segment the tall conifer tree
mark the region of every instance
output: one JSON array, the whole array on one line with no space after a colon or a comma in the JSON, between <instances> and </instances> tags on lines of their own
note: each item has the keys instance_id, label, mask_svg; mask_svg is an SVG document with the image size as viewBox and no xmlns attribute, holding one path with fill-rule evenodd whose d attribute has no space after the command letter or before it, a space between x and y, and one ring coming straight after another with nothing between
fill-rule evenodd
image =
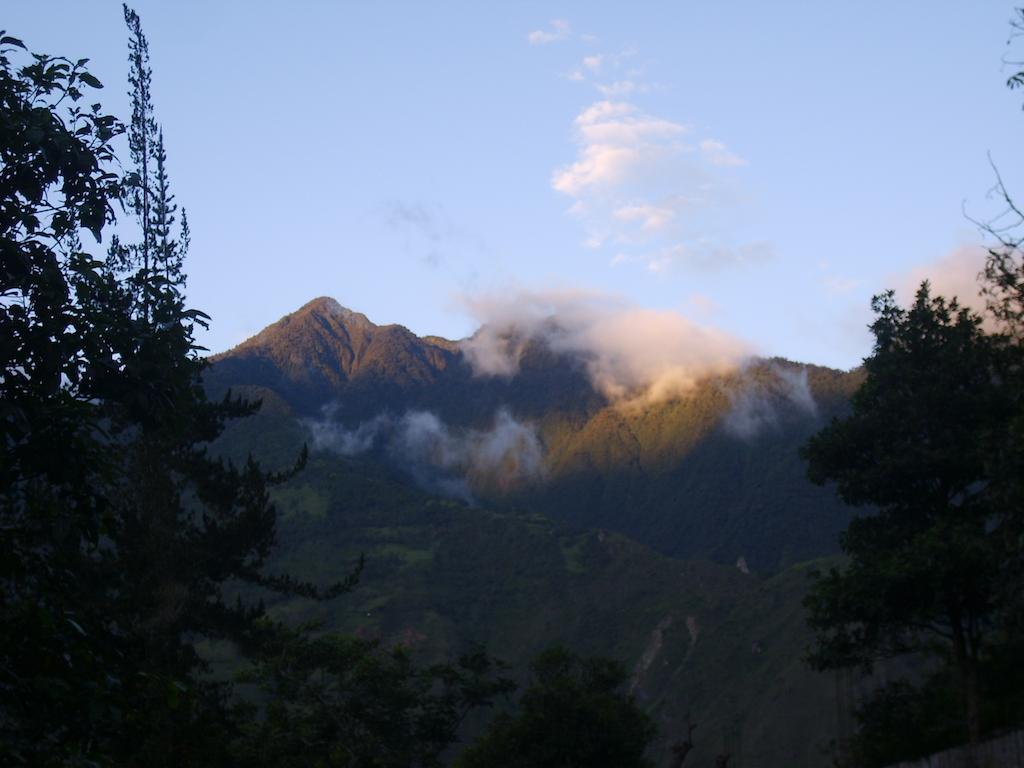
<instances>
[{"instance_id":1,"label":"tall conifer tree","mask_svg":"<svg viewBox=\"0 0 1024 768\"><path fill-rule=\"evenodd\" d=\"M152 188L151 167L154 139L157 129L154 113L151 90L152 73L149 61L148 41L142 31L140 18L137 13L125 4L123 8L125 21L129 31L129 81L132 104L132 115L128 130L130 160L136 176L130 200L130 206L141 228L141 242L133 248L134 265L149 270L153 242L152 238L150 209Z\"/></svg>"}]
</instances>

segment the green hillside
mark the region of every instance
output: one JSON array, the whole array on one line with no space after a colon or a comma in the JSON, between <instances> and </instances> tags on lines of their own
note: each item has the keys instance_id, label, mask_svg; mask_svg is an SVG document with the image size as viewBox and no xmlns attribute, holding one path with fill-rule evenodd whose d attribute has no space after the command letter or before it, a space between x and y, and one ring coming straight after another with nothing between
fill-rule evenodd
<instances>
[{"instance_id":1,"label":"green hillside","mask_svg":"<svg viewBox=\"0 0 1024 768\"><path fill-rule=\"evenodd\" d=\"M429 495L373 462L314 453L306 470L273 492L280 511L279 548L269 567L325 584L347 575L361 552L368 560L356 591L327 605L292 598L270 604L273 614L294 621L318 620L327 627L413 646L424 659L447 658L475 643L484 643L522 677L527 659L551 642L624 660L632 671L631 689L660 726L655 759L664 765L670 744L689 716L698 724L693 764L709 764L724 745L744 755L744 766L828 765L822 748L834 734L832 678L811 673L799 659L807 638L799 602L806 582L805 567L792 568L767 581L706 560L681 561L663 556L617 533L578 528L529 511L477 508ZM218 449L239 457L251 449L271 465L284 466L306 436L284 401L268 391L248 390L265 398L262 413L230 427Z\"/></svg>"},{"instance_id":2,"label":"green hillside","mask_svg":"<svg viewBox=\"0 0 1024 768\"><path fill-rule=\"evenodd\" d=\"M767 403L775 420L755 434L739 437L723 426L738 392L774 375L773 369L803 369L785 361L762 361L737 377L707 382L685 397L644 407L605 407L579 426L554 424L541 431L548 449L549 477L515 497L517 502L580 525L597 525L616 529L664 553L684 558L701 557L732 565L742 556L754 570L767 571L836 551L838 533L845 527L849 512L838 503L831 490L811 485L805 478L799 447L826 419L843 408L856 376L820 368L808 367L808 386L818 405L815 413L802 412L785 401Z\"/></svg>"}]
</instances>

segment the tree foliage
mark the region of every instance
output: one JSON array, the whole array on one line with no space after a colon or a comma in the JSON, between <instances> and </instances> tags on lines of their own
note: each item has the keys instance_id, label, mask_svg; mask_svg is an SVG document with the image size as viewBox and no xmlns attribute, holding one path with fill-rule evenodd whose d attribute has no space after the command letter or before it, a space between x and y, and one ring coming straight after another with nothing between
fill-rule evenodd
<instances>
[{"instance_id":1,"label":"tree foliage","mask_svg":"<svg viewBox=\"0 0 1024 768\"><path fill-rule=\"evenodd\" d=\"M1011 558L1009 518L992 494L993 458L1005 440L1004 427L1013 409L1008 393L1006 360L1000 338L983 333L980 318L953 301L931 296L926 282L909 309L898 307L891 292L875 298L874 350L865 361L866 380L854 397L850 416L833 422L808 442L805 451L811 478L817 482L835 481L840 495L849 504L875 507L873 512L855 518L840 539L850 563L819 578L805 602L818 639L809 659L816 667L869 666L878 659L914 652L938 652L960 672L968 733L976 740L980 730L979 665L1005 614L1004 584Z\"/></svg>"},{"instance_id":2,"label":"tree foliage","mask_svg":"<svg viewBox=\"0 0 1024 768\"><path fill-rule=\"evenodd\" d=\"M119 347L123 339L116 314L100 299L113 287L93 260L77 248L79 227L96 235L113 219L113 206L124 188L114 168L113 139L123 128L97 104L85 107L82 99L101 84L84 68L87 61L27 54L21 41L4 35L0 41L0 260L0 356L0 438L4 453L0 477L0 763L17 764L45 754L51 762L88 756L95 742L109 735L121 681L117 669L122 647L119 638L108 638L102 610L96 610L92 591L110 565L108 539L114 527L108 489L118 460L106 447L109 426L100 402L120 375ZM76 718L64 717L65 710L82 713Z\"/></svg>"},{"instance_id":3,"label":"tree foliage","mask_svg":"<svg viewBox=\"0 0 1024 768\"><path fill-rule=\"evenodd\" d=\"M521 696L517 714L499 714L488 733L462 755L456 764L460 768L568 768L575 766L629 768L643 768L652 764L643 755L654 734L653 724L631 697L620 692L626 677L622 665L614 661L596 657L580 657L561 647L553 647L537 656L531 664L532 683Z\"/></svg>"},{"instance_id":4,"label":"tree foliage","mask_svg":"<svg viewBox=\"0 0 1024 768\"><path fill-rule=\"evenodd\" d=\"M0 34L0 439L5 454L0 466L0 763L7 765L230 765L244 762L282 722L304 735L326 727L325 748L350 748L375 732L378 745L388 745L388 727L405 734L405 764L427 764L451 738L465 707L482 704L499 683L485 681L492 661L480 653L462 665L419 670L407 658L356 640L291 631L267 618L262 603L231 598L241 585L317 599L333 598L351 588L358 571L342 583L321 587L264 569L275 538L276 516L267 487L292 475L305 461L304 451L293 470L267 475L252 458L236 465L211 453L210 446L231 419L250 414L258 405L227 396L222 401L207 400L194 330L207 316L187 307L182 262L190 239L184 214L177 230L163 139L152 110L148 48L137 14L124 8L129 30L133 118L128 130L131 164L122 176L112 144L126 127L84 98L101 85L79 61L28 53L20 40ZM195 644L200 639L226 640L253 661L268 697L261 708L240 705L227 681L213 679ZM78 231L89 230L98 242L120 204L134 215L141 238L136 245L113 240L104 261L84 250ZM330 676L361 691L356 700L341 696L313 705ZM345 765L398 765L368 756ZM359 710L364 695L375 705Z\"/></svg>"},{"instance_id":5,"label":"tree foliage","mask_svg":"<svg viewBox=\"0 0 1024 768\"><path fill-rule=\"evenodd\" d=\"M493 697L510 692L515 684L499 675L501 668L481 650L463 655L456 664L441 664L418 668L404 647L385 648L376 640L330 634L314 636L302 631L283 636L261 652L257 666L242 678L257 682L268 700L263 717L252 721L240 752L241 763L248 766L320 766L327 768L354 766L435 768L442 765L441 755L456 738L460 724L473 708L489 705Z\"/></svg>"}]
</instances>

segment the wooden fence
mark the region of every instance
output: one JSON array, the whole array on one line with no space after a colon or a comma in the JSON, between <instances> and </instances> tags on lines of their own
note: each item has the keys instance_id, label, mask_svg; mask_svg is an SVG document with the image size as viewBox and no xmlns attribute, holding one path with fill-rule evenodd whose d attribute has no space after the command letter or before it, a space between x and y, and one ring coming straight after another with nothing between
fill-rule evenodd
<instances>
[{"instance_id":1,"label":"wooden fence","mask_svg":"<svg viewBox=\"0 0 1024 768\"><path fill-rule=\"evenodd\" d=\"M918 761L900 763L889 768L1024 768L1024 730L1019 730L981 743L975 750L972 761L968 747L960 747L940 752Z\"/></svg>"}]
</instances>

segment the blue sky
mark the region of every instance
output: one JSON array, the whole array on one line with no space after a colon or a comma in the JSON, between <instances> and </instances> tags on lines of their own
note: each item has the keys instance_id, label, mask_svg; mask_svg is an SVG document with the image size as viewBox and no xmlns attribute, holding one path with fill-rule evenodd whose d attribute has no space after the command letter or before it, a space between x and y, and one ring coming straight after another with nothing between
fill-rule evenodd
<instances>
[{"instance_id":1,"label":"blue sky","mask_svg":"<svg viewBox=\"0 0 1024 768\"><path fill-rule=\"evenodd\" d=\"M214 316L205 344L215 351L229 347L315 296L329 295L380 323L399 322L415 331L457 338L469 334L502 297L566 295L614 296L621 305L682 314L764 353L841 367L855 366L869 350L869 296L920 277L967 276L981 236L961 211L991 215L989 152L1011 186L1024 187L1020 139L1022 94L1007 91L1004 56L1013 6L1003 2L560 2L292 2L136 2L150 44L157 117L164 127L173 186L189 212L194 242L188 265L191 303ZM107 110L126 116L126 36L119 2L7 1L2 25L36 51L91 58Z\"/></svg>"}]
</instances>

